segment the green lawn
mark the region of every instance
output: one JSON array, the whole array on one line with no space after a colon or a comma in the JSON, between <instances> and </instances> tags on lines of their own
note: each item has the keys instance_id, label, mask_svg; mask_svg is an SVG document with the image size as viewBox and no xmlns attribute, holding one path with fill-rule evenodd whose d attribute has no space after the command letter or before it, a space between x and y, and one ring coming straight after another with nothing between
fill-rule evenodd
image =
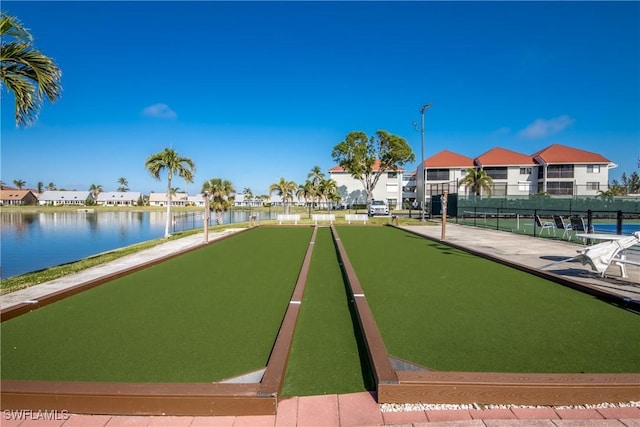
<instances>
[{"instance_id":1,"label":"green lawn","mask_svg":"<svg viewBox=\"0 0 640 427\"><path fill-rule=\"evenodd\" d=\"M366 361L366 357L363 352L364 372L357 340L359 334L354 331L355 322L351 314L349 300L329 228L320 228L318 231L308 278L297 323L282 394L286 396L359 392L374 387Z\"/></svg>"},{"instance_id":2,"label":"green lawn","mask_svg":"<svg viewBox=\"0 0 640 427\"><path fill-rule=\"evenodd\" d=\"M2 379L81 381L182 382L203 382L214 381L245 373L265 366L294 287L312 232L312 228L258 228L127 276L8 321L1 323Z\"/></svg>"},{"instance_id":3,"label":"green lawn","mask_svg":"<svg viewBox=\"0 0 640 427\"><path fill-rule=\"evenodd\" d=\"M390 227L339 227L338 231L358 276L390 354L438 370L450 371L591 373L602 372L640 372L640 316L557 284Z\"/></svg>"}]
</instances>

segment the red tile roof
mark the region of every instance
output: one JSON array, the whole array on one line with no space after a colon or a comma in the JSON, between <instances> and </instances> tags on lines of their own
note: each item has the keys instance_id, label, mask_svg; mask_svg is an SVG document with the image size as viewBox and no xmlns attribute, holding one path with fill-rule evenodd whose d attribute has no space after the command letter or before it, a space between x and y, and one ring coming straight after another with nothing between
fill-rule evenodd
<instances>
[{"instance_id":1,"label":"red tile roof","mask_svg":"<svg viewBox=\"0 0 640 427\"><path fill-rule=\"evenodd\" d=\"M610 163L612 162L599 154L569 147L559 144L554 144L531 155L531 158L538 159L547 164L559 164L566 163L570 164L587 163Z\"/></svg>"},{"instance_id":2,"label":"red tile roof","mask_svg":"<svg viewBox=\"0 0 640 427\"><path fill-rule=\"evenodd\" d=\"M330 173L333 172L344 172L344 168L338 165L333 167L328 170ZM380 167L380 159L375 161L373 171L378 171ZM403 171L406 169L399 167L398 166L397 171Z\"/></svg>"},{"instance_id":3,"label":"red tile roof","mask_svg":"<svg viewBox=\"0 0 640 427\"><path fill-rule=\"evenodd\" d=\"M424 160L425 167L430 168L471 168L475 166L472 158L455 153L448 150L443 150Z\"/></svg>"},{"instance_id":4,"label":"red tile roof","mask_svg":"<svg viewBox=\"0 0 640 427\"><path fill-rule=\"evenodd\" d=\"M29 194L27 193L31 193L35 199L36 195L30 190L20 189L16 189L4 187L0 192L0 200L16 200L18 201L23 199Z\"/></svg>"},{"instance_id":5,"label":"red tile roof","mask_svg":"<svg viewBox=\"0 0 640 427\"><path fill-rule=\"evenodd\" d=\"M536 164L532 157L527 155L502 148L496 147L482 154L475 159L476 164L481 167L492 166L528 166Z\"/></svg>"}]
</instances>

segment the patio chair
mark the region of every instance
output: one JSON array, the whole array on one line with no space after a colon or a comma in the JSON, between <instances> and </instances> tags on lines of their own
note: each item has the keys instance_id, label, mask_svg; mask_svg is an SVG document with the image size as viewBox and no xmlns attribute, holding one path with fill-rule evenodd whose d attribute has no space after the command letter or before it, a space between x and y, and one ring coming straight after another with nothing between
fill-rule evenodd
<instances>
[{"instance_id":1,"label":"patio chair","mask_svg":"<svg viewBox=\"0 0 640 427\"><path fill-rule=\"evenodd\" d=\"M562 239L566 238L565 237L565 236L569 235L569 240L568 238L569 241L571 237L569 232L573 230L573 226L569 223L565 223L565 221L563 217L558 215L554 215L553 218L555 223L556 229L563 230L563 234L561 238Z\"/></svg>"},{"instance_id":2,"label":"patio chair","mask_svg":"<svg viewBox=\"0 0 640 427\"><path fill-rule=\"evenodd\" d=\"M589 228L587 224L584 219L584 218L577 216L571 216L570 219L572 230L573 231L577 233L588 233L593 232L593 227ZM583 243L585 243L587 238L583 238Z\"/></svg>"},{"instance_id":3,"label":"patio chair","mask_svg":"<svg viewBox=\"0 0 640 427\"><path fill-rule=\"evenodd\" d=\"M535 220L536 226L540 228L539 236L541 236L544 230L547 230L547 232L550 237L551 233L549 230L552 229L554 230L554 237L556 232L555 230L555 226L556 227L554 223L546 221L542 221L539 215L535 215Z\"/></svg>"}]
</instances>

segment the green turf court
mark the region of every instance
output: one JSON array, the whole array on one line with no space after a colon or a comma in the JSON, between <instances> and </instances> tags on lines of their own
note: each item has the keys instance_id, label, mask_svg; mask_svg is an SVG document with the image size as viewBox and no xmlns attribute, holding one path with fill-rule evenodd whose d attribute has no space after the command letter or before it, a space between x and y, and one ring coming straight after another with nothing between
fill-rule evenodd
<instances>
[{"instance_id":1,"label":"green turf court","mask_svg":"<svg viewBox=\"0 0 640 427\"><path fill-rule=\"evenodd\" d=\"M5 322L1 326L2 379L33 380L143 382L211 382L243 374L265 366L291 296L312 232L311 227L299 228L262 228L243 233L116 280Z\"/></svg>"},{"instance_id":2,"label":"green turf court","mask_svg":"<svg viewBox=\"0 0 640 427\"><path fill-rule=\"evenodd\" d=\"M215 382L265 367L296 282L313 231L311 227L258 227L2 323L1 337L2 379L137 382ZM433 369L451 371L594 373L640 372L640 316L565 287L394 228L370 226L338 226L340 236L357 273L390 354ZM328 228L320 228L318 233L283 388L284 395L339 393L368 389L372 386L337 256Z\"/></svg>"},{"instance_id":3,"label":"green turf court","mask_svg":"<svg viewBox=\"0 0 640 427\"><path fill-rule=\"evenodd\" d=\"M356 392L376 388L366 360L365 350L359 344L360 333L353 327L356 323L351 310L350 299L346 289L330 230L329 228L319 228L317 235L310 269L292 346L282 394L286 396L315 395Z\"/></svg>"},{"instance_id":4,"label":"green turf court","mask_svg":"<svg viewBox=\"0 0 640 427\"><path fill-rule=\"evenodd\" d=\"M523 272L390 227L338 227L339 234L363 288L389 353L393 355L436 370L451 371L574 373L619 373L640 372L640 316L616 307L590 296Z\"/></svg>"}]
</instances>

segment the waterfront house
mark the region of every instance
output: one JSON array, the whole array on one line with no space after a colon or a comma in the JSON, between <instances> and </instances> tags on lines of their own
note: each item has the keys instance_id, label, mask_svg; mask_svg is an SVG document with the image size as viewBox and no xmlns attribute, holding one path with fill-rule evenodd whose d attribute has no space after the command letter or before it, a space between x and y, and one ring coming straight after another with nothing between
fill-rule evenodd
<instances>
[{"instance_id":1,"label":"waterfront house","mask_svg":"<svg viewBox=\"0 0 640 427\"><path fill-rule=\"evenodd\" d=\"M141 198L141 192L100 192L97 197L96 204L102 206L136 206Z\"/></svg>"},{"instance_id":2,"label":"waterfront house","mask_svg":"<svg viewBox=\"0 0 640 427\"><path fill-rule=\"evenodd\" d=\"M13 189L5 187L0 191L0 205L6 206L9 205L38 205L38 200L37 196L32 190L24 189Z\"/></svg>"},{"instance_id":3,"label":"waterfront house","mask_svg":"<svg viewBox=\"0 0 640 427\"><path fill-rule=\"evenodd\" d=\"M205 203L204 197L203 194L198 194L194 196L187 196L187 205L190 206L204 207Z\"/></svg>"},{"instance_id":4,"label":"waterfront house","mask_svg":"<svg viewBox=\"0 0 640 427\"><path fill-rule=\"evenodd\" d=\"M94 199L93 195L88 191L77 191L55 190L47 190L42 193L39 198L39 205L66 206L83 206L88 203L92 203Z\"/></svg>"},{"instance_id":5,"label":"waterfront house","mask_svg":"<svg viewBox=\"0 0 640 427\"><path fill-rule=\"evenodd\" d=\"M167 200L167 193L150 193L149 198L149 206L166 206ZM188 193L176 193L171 195L171 206L179 206L183 207L188 205Z\"/></svg>"}]
</instances>

